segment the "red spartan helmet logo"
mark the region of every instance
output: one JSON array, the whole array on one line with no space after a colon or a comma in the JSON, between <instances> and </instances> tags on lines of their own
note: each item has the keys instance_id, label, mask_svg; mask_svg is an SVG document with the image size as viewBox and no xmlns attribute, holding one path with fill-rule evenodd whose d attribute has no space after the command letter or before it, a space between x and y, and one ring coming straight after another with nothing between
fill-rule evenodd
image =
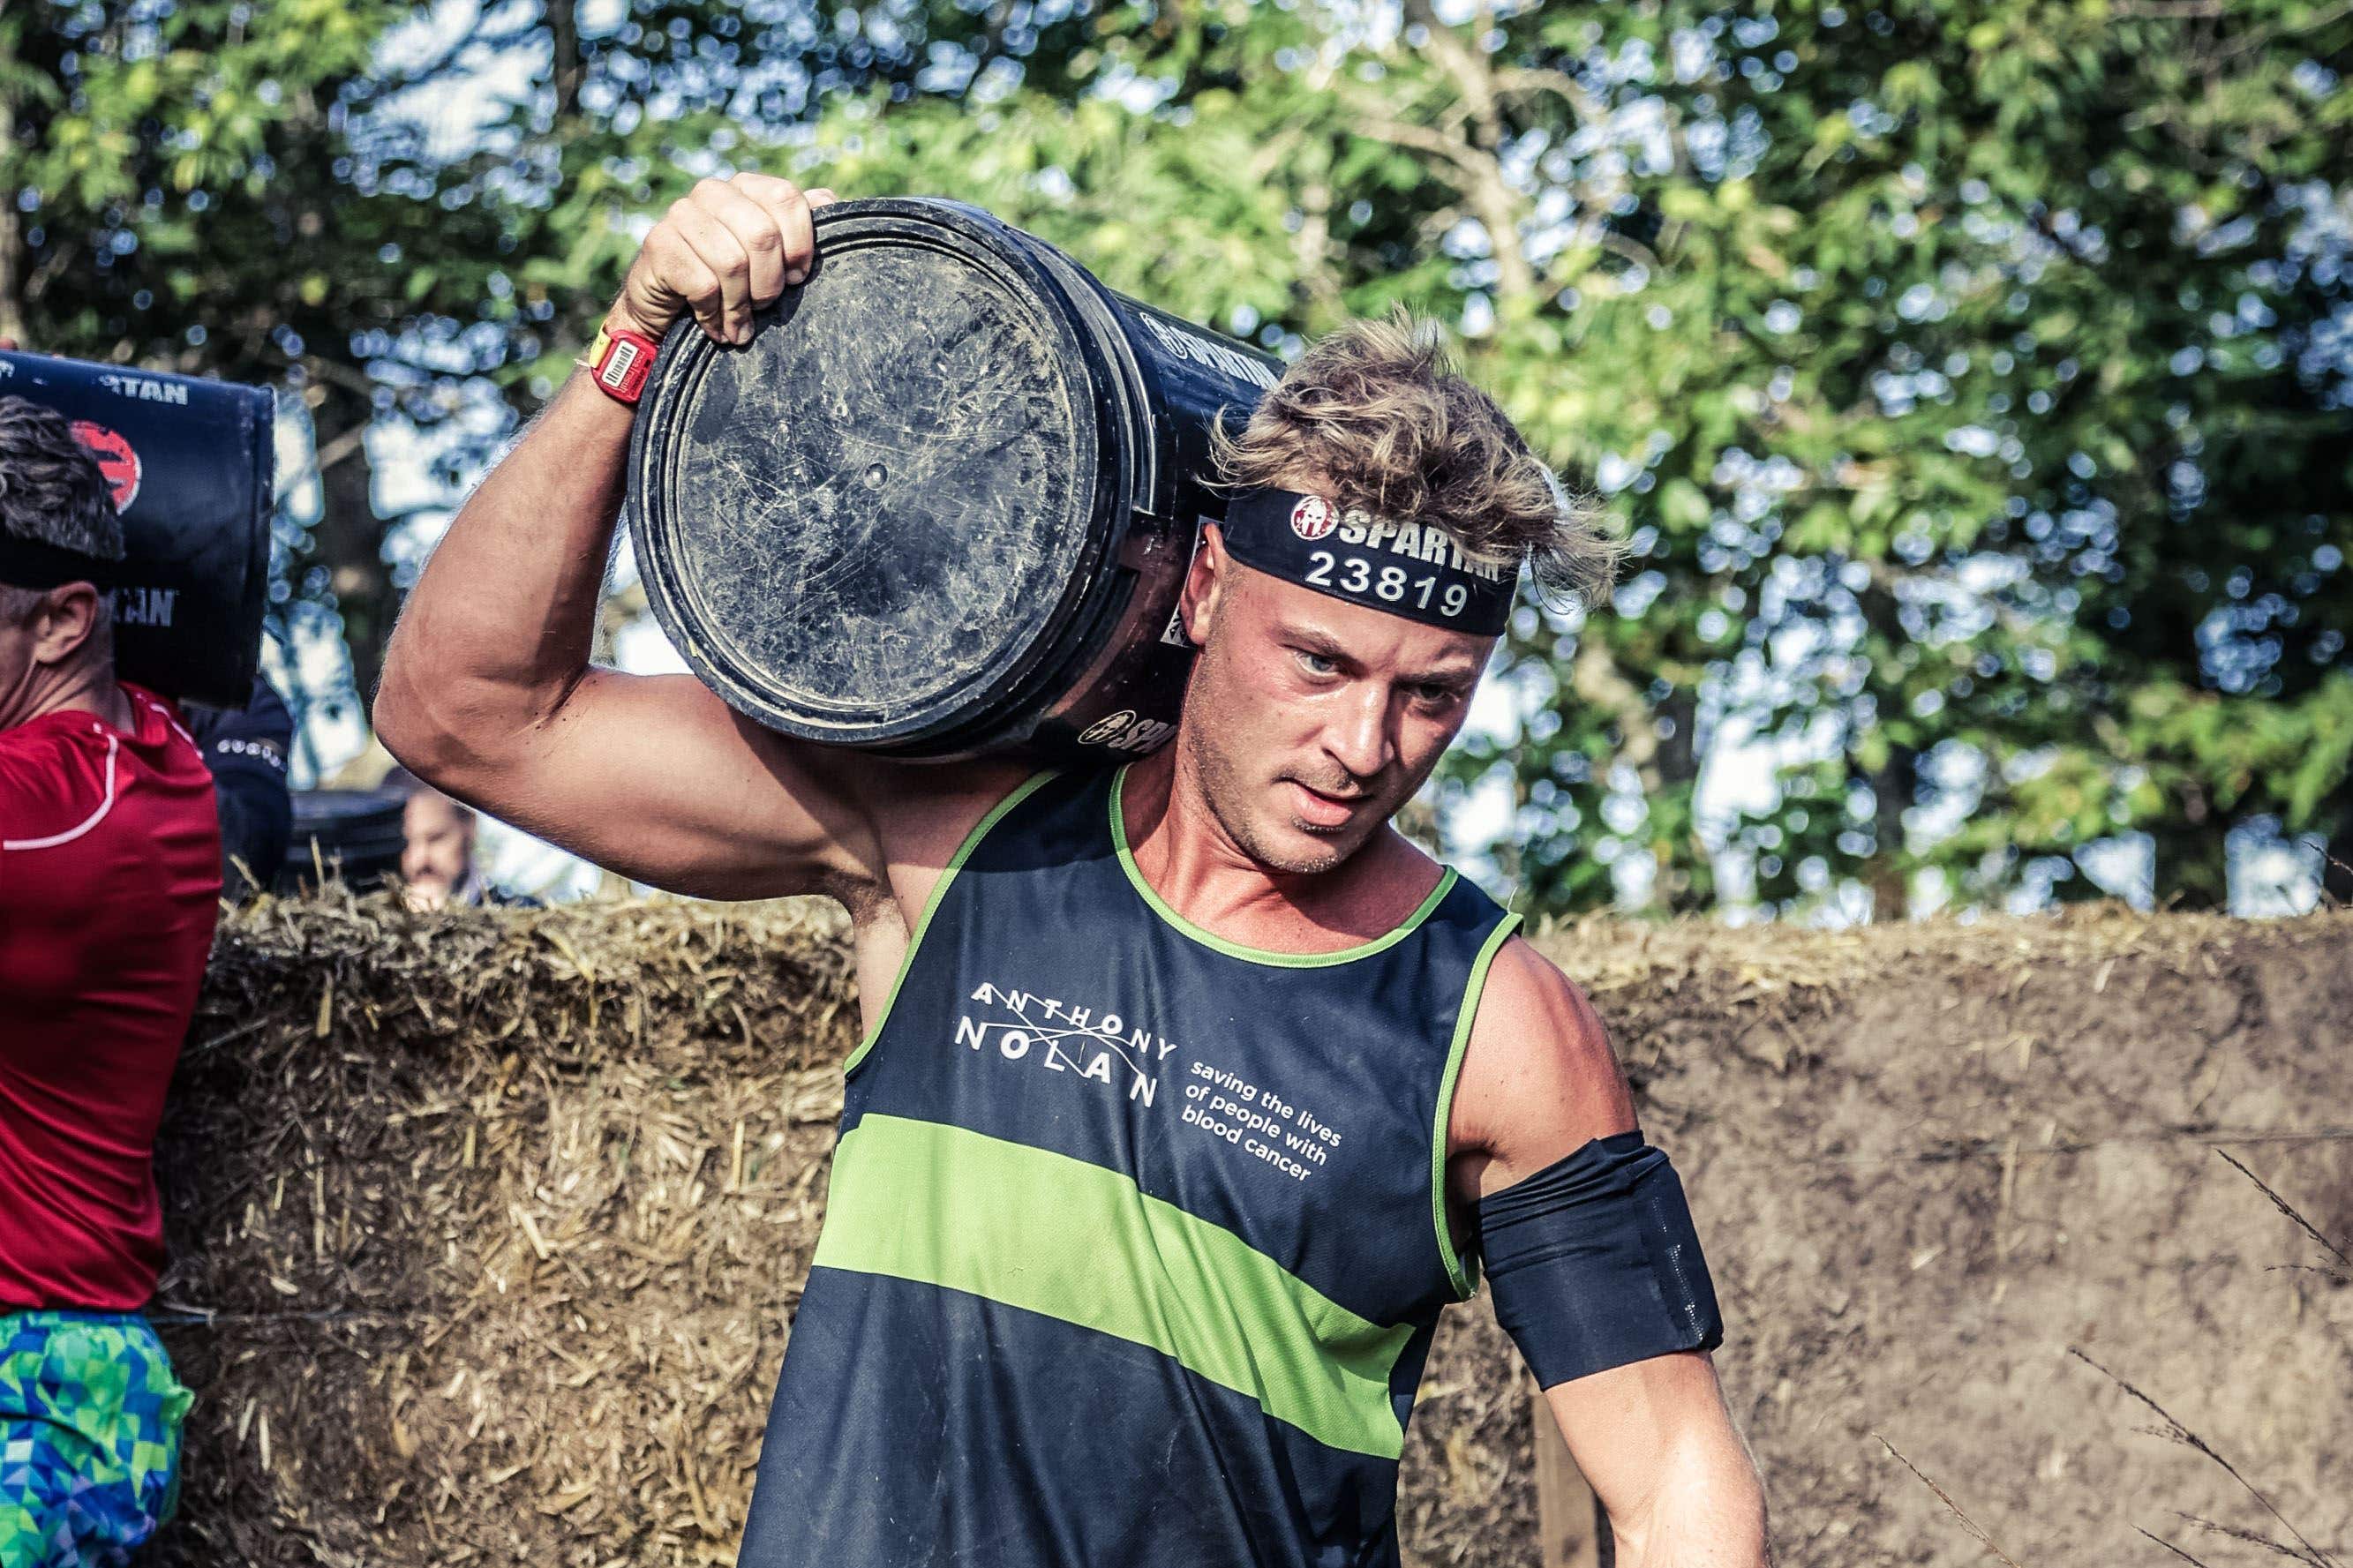
<instances>
[{"instance_id":1,"label":"red spartan helmet logo","mask_svg":"<svg viewBox=\"0 0 2353 1568\"><path fill-rule=\"evenodd\" d=\"M88 420L76 420L70 424L71 432L95 459L111 488L117 513L127 512L140 490L142 469L139 456L126 437L111 428Z\"/></svg>"},{"instance_id":2,"label":"red spartan helmet logo","mask_svg":"<svg viewBox=\"0 0 2353 1568\"><path fill-rule=\"evenodd\" d=\"M1331 533L1336 525L1331 506L1323 497L1306 496L1295 505L1291 520L1291 525L1295 534L1303 540L1312 541L1319 540Z\"/></svg>"}]
</instances>

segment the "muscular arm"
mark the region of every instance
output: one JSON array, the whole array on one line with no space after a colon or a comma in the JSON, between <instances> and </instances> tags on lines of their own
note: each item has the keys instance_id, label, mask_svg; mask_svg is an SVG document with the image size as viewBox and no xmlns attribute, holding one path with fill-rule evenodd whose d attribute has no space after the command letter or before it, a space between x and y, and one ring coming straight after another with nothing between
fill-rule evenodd
<instances>
[{"instance_id":1,"label":"muscular arm","mask_svg":"<svg viewBox=\"0 0 2353 1568\"><path fill-rule=\"evenodd\" d=\"M691 677L635 677L589 664L592 629L623 486L632 413L577 373L464 504L413 592L390 646L373 718L385 745L414 771L455 795L629 877L677 890L733 899L826 890L853 899L885 879L879 817L917 793L966 784L793 741L744 720ZM782 180L747 174L699 186L650 234L610 321L657 336L688 310L723 344L748 338L752 310L798 279L812 255L809 199Z\"/></svg>"},{"instance_id":2,"label":"muscular arm","mask_svg":"<svg viewBox=\"0 0 2353 1568\"><path fill-rule=\"evenodd\" d=\"M1609 1514L1620 1563L1629 1568L1757 1568L1767 1561L1762 1488L1725 1405L1709 1357L1703 1352L1679 1352L1570 1379L1546 1389L1546 1399L1575 1458ZM1526 942L1514 939L1498 952L1474 1021L1450 1120L1449 1194L1458 1237L1467 1237L1478 1202L1547 1168L1588 1142L1636 1126L1630 1096L1599 1020L1576 985Z\"/></svg>"},{"instance_id":3,"label":"muscular arm","mask_svg":"<svg viewBox=\"0 0 2353 1568\"><path fill-rule=\"evenodd\" d=\"M817 890L871 865L871 827L850 810L835 760L764 731L734 713L691 677L637 677L589 665L589 645L621 484L631 414L577 374L466 502L421 577L392 640L374 718L385 746L423 778L498 816L643 881L713 897L751 897Z\"/></svg>"}]
</instances>

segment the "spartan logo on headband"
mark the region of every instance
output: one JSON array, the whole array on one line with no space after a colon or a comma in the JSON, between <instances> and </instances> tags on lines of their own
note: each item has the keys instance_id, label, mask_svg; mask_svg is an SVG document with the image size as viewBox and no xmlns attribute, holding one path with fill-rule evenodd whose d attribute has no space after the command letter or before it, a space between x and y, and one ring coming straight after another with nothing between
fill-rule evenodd
<instances>
[{"instance_id":1,"label":"spartan logo on headband","mask_svg":"<svg viewBox=\"0 0 2353 1568\"><path fill-rule=\"evenodd\" d=\"M1507 624L1518 576L1514 566L1468 557L1451 535L1435 526L1377 520L1357 510L1343 513L1327 498L1262 489L1241 492L1231 501L1222 528L1227 552L1241 563L1342 599L1433 626L1483 636L1500 635Z\"/></svg>"}]
</instances>

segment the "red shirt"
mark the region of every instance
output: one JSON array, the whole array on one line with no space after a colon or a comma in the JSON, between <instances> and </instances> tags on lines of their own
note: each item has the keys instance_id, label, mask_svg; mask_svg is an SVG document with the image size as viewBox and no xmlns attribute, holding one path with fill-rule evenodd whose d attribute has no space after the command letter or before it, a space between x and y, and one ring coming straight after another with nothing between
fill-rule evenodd
<instances>
[{"instance_id":1,"label":"red shirt","mask_svg":"<svg viewBox=\"0 0 2353 1568\"><path fill-rule=\"evenodd\" d=\"M218 909L218 833L212 778L174 710L162 698L125 684L136 727L126 732L79 710L59 710L0 731L0 1308L67 1307L98 1310L136 1310L151 1297L164 1252L151 1153L169 1081L194 1010Z\"/></svg>"}]
</instances>

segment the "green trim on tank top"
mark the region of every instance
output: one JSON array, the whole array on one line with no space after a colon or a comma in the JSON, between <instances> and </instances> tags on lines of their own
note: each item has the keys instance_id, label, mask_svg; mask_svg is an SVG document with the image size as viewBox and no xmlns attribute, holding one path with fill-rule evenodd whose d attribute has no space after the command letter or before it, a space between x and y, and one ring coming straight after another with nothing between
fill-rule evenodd
<instances>
[{"instance_id":1,"label":"green trim on tank top","mask_svg":"<svg viewBox=\"0 0 2353 1568\"><path fill-rule=\"evenodd\" d=\"M1329 1447L1397 1460L1405 1435L1391 1400L1390 1377L1416 1328L1375 1324L1332 1300L1232 1232L1141 1190L1130 1175L1060 1153L937 1122L869 1112L842 1139L835 1155L826 1219L812 1266L892 1278L951 1289L1156 1350L1207 1381L1253 1399L1267 1415Z\"/></svg>"},{"instance_id":2,"label":"green trim on tank top","mask_svg":"<svg viewBox=\"0 0 2353 1568\"><path fill-rule=\"evenodd\" d=\"M1289 968L1321 967L1348 963L1384 952L1415 931L1440 905L1457 881L1457 872L1450 866L1422 902L1399 925L1381 936L1354 947L1323 953L1292 953L1255 948L1227 940L1193 924L1166 902L1144 877L1134 859L1125 833L1122 805L1122 788L1130 764L1122 765L1115 773L1108 795L1109 821L1119 861L1132 886L1159 917L1184 936L1230 957L1266 965Z\"/></svg>"},{"instance_id":3,"label":"green trim on tank top","mask_svg":"<svg viewBox=\"0 0 2353 1568\"><path fill-rule=\"evenodd\" d=\"M1468 1300L1476 1288L1475 1271L1456 1251L1446 1206L1446 1177L1451 1110L1460 1070L1491 964L1503 945L1521 924L1520 915L1508 912L1489 934L1475 958L1457 1016L1440 1087L1433 1131L1432 1167L1432 1211L1439 1247L1458 1300Z\"/></svg>"},{"instance_id":4,"label":"green trim on tank top","mask_svg":"<svg viewBox=\"0 0 2353 1568\"><path fill-rule=\"evenodd\" d=\"M961 868L995 825L1018 804L1056 775L1057 770L1049 769L1034 773L1016 786L973 826L939 877L909 938L904 954L873 1027L845 1059L843 1068L845 1079L856 1070L882 1033L932 920Z\"/></svg>"}]
</instances>

